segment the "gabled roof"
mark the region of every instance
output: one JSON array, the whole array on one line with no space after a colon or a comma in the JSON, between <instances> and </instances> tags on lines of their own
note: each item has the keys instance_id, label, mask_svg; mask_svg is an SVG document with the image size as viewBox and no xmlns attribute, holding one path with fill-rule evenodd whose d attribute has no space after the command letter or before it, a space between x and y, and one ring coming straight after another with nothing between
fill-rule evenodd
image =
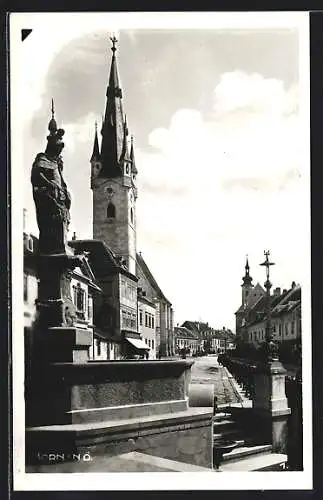
<instances>
[{"instance_id":1,"label":"gabled roof","mask_svg":"<svg viewBox=\"0 0 323 500\"><path fill-rule=\"evenodd\" d=\"M297 286L291 289L286 291L279 295L271 295L271 314L273 317L282 315L290 311L300 305L301 301L301 288L298 284ZM266 296L262 296L256 303L249 311L248 314L249 321L247 321L247 326L251 326L263 321L266 316Z\"/></svg>"},{"instance_id":2,"label":"gabled roof","mask_svg":"<svg viewBox=\"0 0 323 500\"><path fill-rule=\"evenodd\" d=\"M178 338L183 338L187 339L198 340L199 338L199 336L198 335L187 328L183 327L175 327L174 330L175 336Z\"/></svg>"},{"instance_id":3,"label":"gabled roof","mask_svg":"<svg viewBox=\"0 0 323 500\"><path fill-rule=\"evenodd\" d=\"M165 296L159 286L143 258L141 254L137 253L136 256L136 262L137 264L141 269L146 278L149 282L152 287L156 292L158 298L164 300L167 304L171 305L171 303Z\"/></svg>"},{"instance_id":4,"label":"gabled roof","mask_svg":"<svg viewBox=\"0 0 323 500\"><path fill-rule=\"evenodd\" d=\"M106 277L119 272L126 275L137 282L137 278L133 275L124 267L121 264L108 246L103 242L99 240L73 240L69 242L70 246L81 252L88 252L88 259L94 274L97 279Z\"/></svg>"},{"instance_id":5,"label":"gabled roof","mask_svg":"<svg viewBox=\"0 0 323 500\"><path fill-rule=\"evenodd\" d=\"M199 333L198 322L190 321L185 321L184 323L183 321L182 327L186 328L195 333Z\"/></svg>"}]
</instances>

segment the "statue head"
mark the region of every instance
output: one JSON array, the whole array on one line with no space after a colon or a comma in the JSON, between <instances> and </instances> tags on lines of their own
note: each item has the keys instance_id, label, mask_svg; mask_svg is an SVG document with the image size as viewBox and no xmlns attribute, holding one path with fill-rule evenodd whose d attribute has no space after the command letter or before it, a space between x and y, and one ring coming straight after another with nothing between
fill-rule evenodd
<instances>
[{"instance_id":1,"label":"statue head","mask_svg":"<svg viewBox=\"0 0 323 500\"><path fill-rule=\"evenodd\" d=\"M65 131L63 129L59 129L53 134L52 132L47 138L47 144L46 151L45 151L47 155L53 158L58 158L62 151L64 147L64 143L62 139L64 135Z\"/></svg>"},{"instance_id":2,"label":"statue head","mask_svg":"<svg viewBox=\"0 0 323 500\"><path fill-rule=\"evenodd\" d=\"M52 117L50 121L48 126L49 134L47 137L47 145L45 153L50 157L57 159L61 153L64 147L64 143L62 139L65 133L63 129L57 127L57 125L54 114L54 103L52 98Z\"/></svg>"}]
</instances>

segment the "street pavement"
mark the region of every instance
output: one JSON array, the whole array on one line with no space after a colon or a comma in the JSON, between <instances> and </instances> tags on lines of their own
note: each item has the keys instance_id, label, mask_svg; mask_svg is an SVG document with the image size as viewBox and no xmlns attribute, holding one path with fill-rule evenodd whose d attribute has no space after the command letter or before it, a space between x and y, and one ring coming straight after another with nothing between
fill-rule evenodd
<instances>
[{"instance_id":1,"label":"street pavement","mask_svg":"<svg viewBox=\"0 0 323 500\"><path fill-rule=\"evenodd\" d=\"M240 403L240 400L231 384L230 380L228 379L227 372L223 366L219 365L216 354L215 355L193 358L195 362L192 367L191 376L191 383L208 384L214 384L214 388L217 399L217 405Z\"/></svg>"}]
</instances>

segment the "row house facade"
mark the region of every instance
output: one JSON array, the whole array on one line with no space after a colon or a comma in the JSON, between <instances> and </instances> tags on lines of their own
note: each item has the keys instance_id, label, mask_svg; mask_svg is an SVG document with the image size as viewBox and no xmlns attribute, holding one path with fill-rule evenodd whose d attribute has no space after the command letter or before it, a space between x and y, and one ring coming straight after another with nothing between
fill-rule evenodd
<instances>
[{"instance_id":1,"label":"row house facade","mask_svg":"<svg viewBox=\"0 0 323 500\"><path fill-rule=\"evenodd\" d=\"M300 342L302 333L301 314L301 286L294 283L289 290L285 290L281 293L278 287L271 297L271 325L275 340L280 343L291 341L294 342ZM259 347L265 340L266 327L265 302L265 298L255 305L252 317L257 319L251 319L246 323L245 334L245 338L247 342L255 347Z\"/></svg>"},{"instance_id":2,"label":"row house facade","mask_svg":"<svg viewBox=\"0 0 323 500\"><path fill-rule=\"evenodd\" d=\"M215 329L211 327L208 323L197 321L185 321L182 326L194 333L199 338L200 346L200 350L206 352L221 353L235 348L235 336L230 329L224 327L221 329Z\"/></svg>"},{"instance_id":3,"label":"row house facade","mask_svg":"<svg viewBox=\"0 0 323 500\"><path fill-rule=\"evenodd\" d=\"M147 265L141 253L137 253L137 267L138 285L145 294L146 299L150 301L150 303L155 305L155 330L156 340L155 344L157 357L172 356L175 354L175 342L173 320L173 310L171 302L166 298Z\"/></svg>"},{"instance_id":4,"label":"row house facade","mask_svg":"<svg viewBox=\"0 0 323 500\"><path fill-rule=\"evenodd\" d=\"M180 355L183 354L191 356L197 354L201 349L201 345L200 340L198 335L187 328L178 326L174 328L176 348L176 353Z\"/></svg>"},{"instance_id":5,"label":"row house facade","mask_svg":"<svg viewBox=\"0 0 323 500\"><path fill-rule=\"evenodd\" d=\"M142 339L149 348L148 355L148 359L156 359L157 356L156 351L157 347L156 336L156 304L152 301L147 298L146 293L140 288L138 288L138 330L140 334Z\"/></svg>"},{"instance_id":6,"label":"row house facade","mask_svg":"<svg viewBox=\"0 0 323 500\"><path fill-rule=\"evenodd\" d=\"M117 257L104 242L97 240L82 240L74 239L69 243L78 252L86 252L91 267L102 292L101 296L94 302L94 316L95 330L107 344L109 350L107 359L123 359L146 358L151 348L142 338L139 327L138 308L138 279L134 274L130 273L124 261Z\"/></svg>"},{"instance_id":7,"label":"row house facade","mask_svg":"<svg viewBox=\"0 0 323 500\"><path fill-rule=\"evenodd\" d=\"M258 349L266 340L266 306L267 300L265 290L258 284L254 287L252 283L252 279L249 273L249 264L247 258L245 269L245 274L242 285L242 304L236 312L236 326L237 342L240 344L249 344ZM290 289L275 288L273 292L270 296L271 322L272 332L276 341L281 344L290 341L294 343L300 343L302 331L301 320L301 286L293 282Z\"/></svg>"}]
</instances>

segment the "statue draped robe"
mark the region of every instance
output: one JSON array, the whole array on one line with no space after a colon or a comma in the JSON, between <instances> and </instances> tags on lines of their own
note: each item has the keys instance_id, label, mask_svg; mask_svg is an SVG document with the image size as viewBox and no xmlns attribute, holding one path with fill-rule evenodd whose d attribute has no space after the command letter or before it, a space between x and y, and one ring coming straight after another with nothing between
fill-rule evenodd
<instances>
[{"instance_id":1,"label":"statue draped robe","mask_svg":"<svg viewBox=\"0 0 323 500\"><path fill-rule=\"evenodd\" d=\"M67 235L70 218L70 214L71 198L64 180L62 174L63 163L60 157L55 158L50 158L44 153L40 153L36 157L32 167L31 180L36 211L37 222L39 229L39 252L42 254L57 254L66 253Z\"/></svg>"}]
</instances>

